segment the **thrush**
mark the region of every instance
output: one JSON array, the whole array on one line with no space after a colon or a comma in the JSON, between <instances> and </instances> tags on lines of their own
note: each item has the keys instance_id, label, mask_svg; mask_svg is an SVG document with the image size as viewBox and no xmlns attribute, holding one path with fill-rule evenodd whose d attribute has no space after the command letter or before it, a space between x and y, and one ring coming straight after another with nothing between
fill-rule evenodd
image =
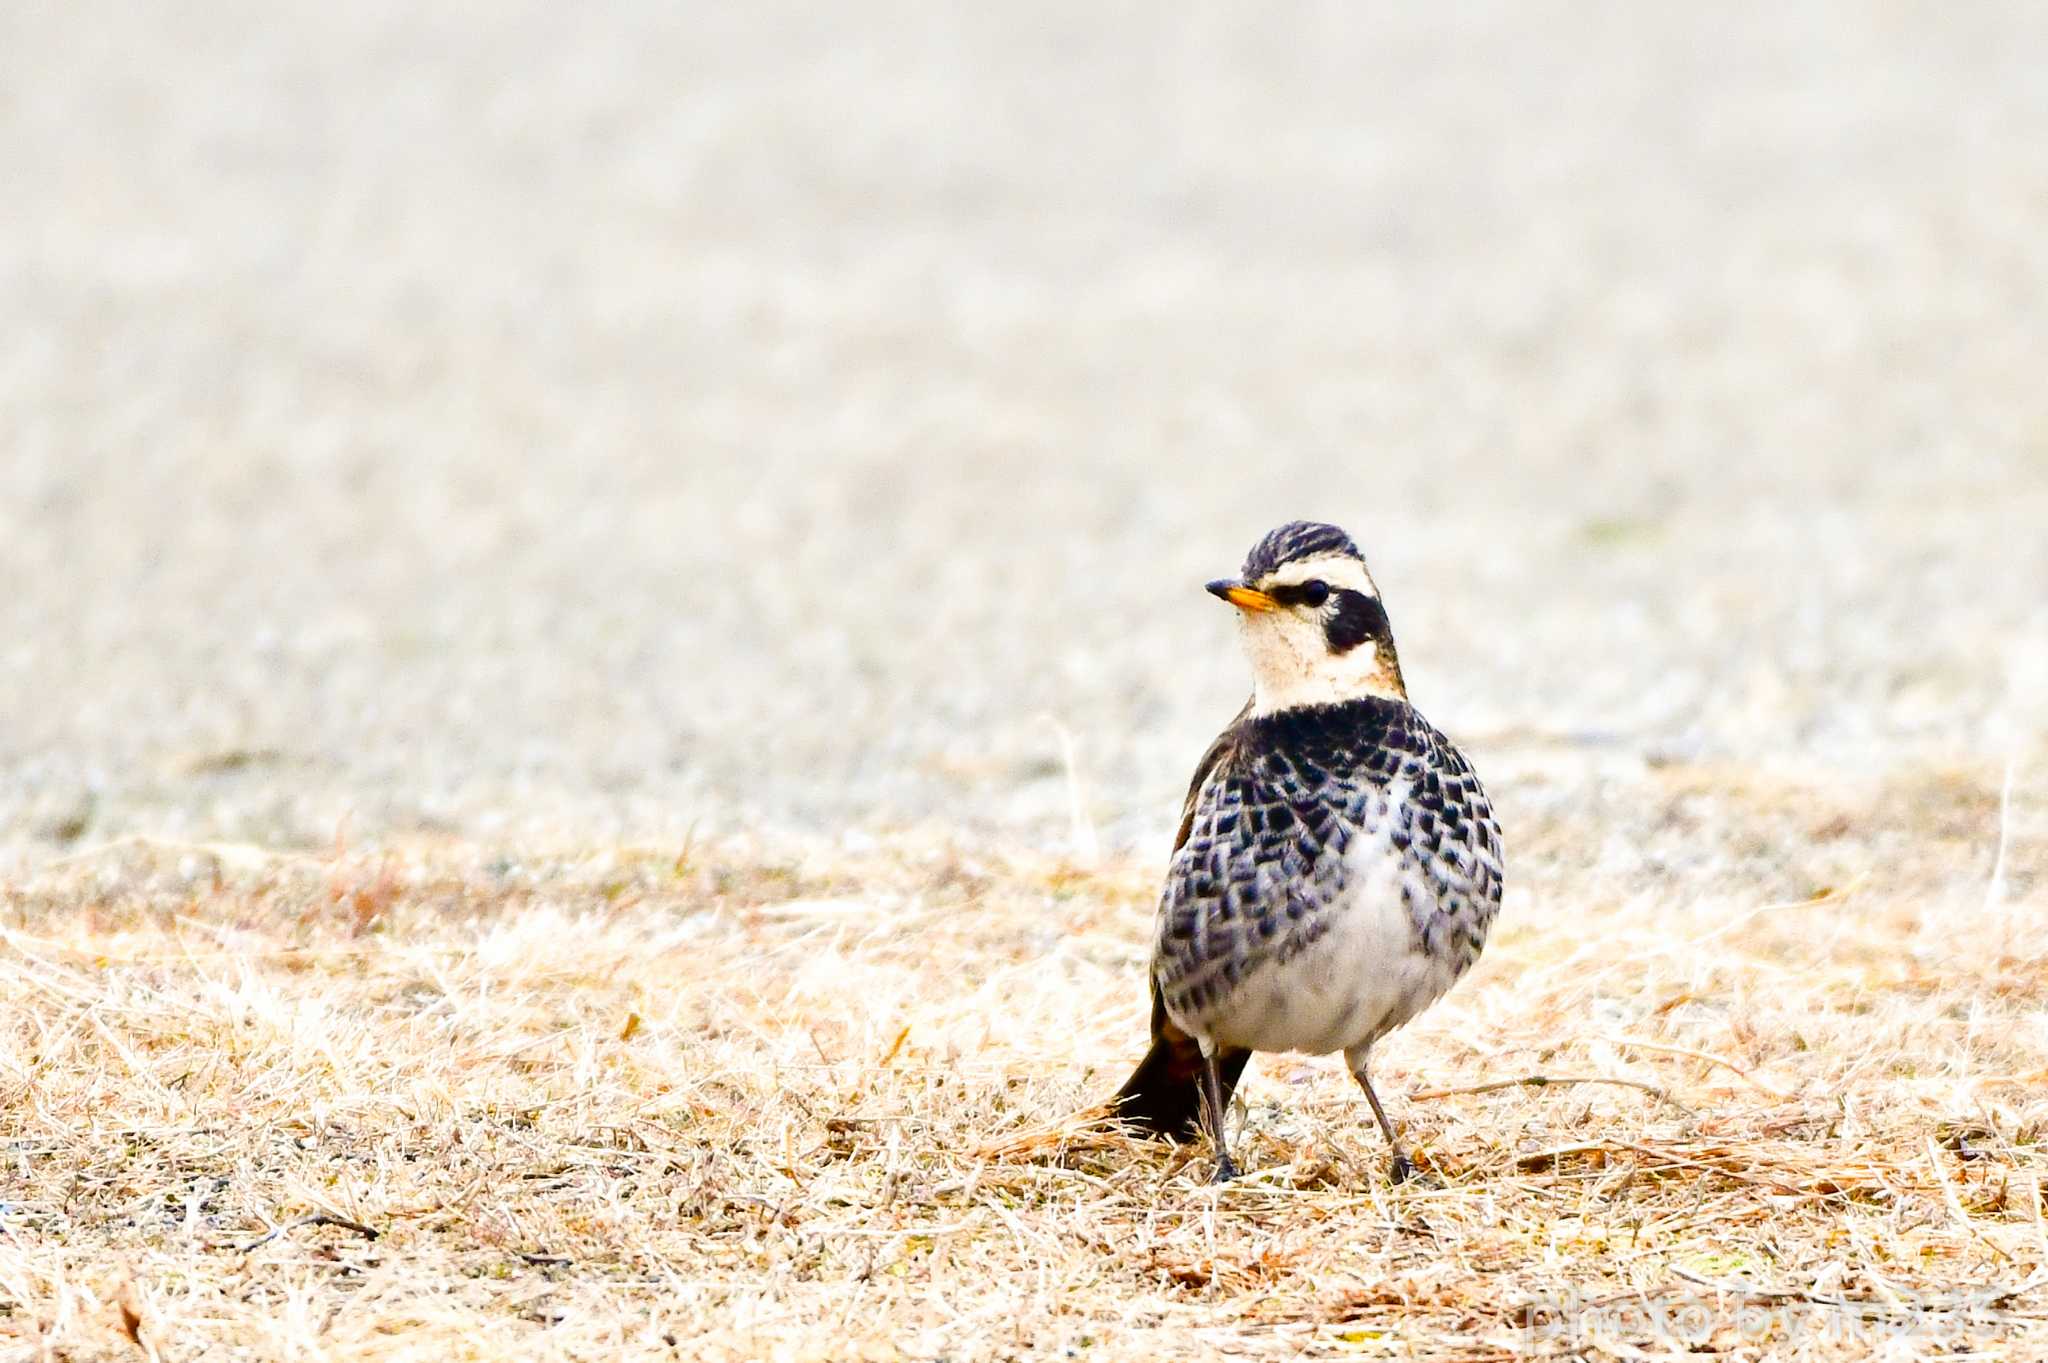
<instances>
[{"instance_id":1,"label":"thrush","mask_svg":"<svg viewBox=\"0 0 2048 1363\"><path fill-rule=\"evenodd\" d=\"M1188 792L1156 919L1151 974L1151 1047L1117 1097L1119 1116L1151 1134L1186 1141L1206 1130L1215 1148L1217 1182L1236 1176L1223 1127L1229 1100L1253 1052L1342 1053L1392 1150L1392 1178L1407 1178L1413 1166L1369 1078L1373 1044L1438 1000L1478 957L1502 899L1503 862L1499 830L1480 781L1464 754L1410 704L1381 596L1354 541L1335 525L1294 521L1257 542L1236 578L1210 582L1206 589L1236 608L1255 683L1249 703L1200 758Z\"/></svg>"}]
</instances>

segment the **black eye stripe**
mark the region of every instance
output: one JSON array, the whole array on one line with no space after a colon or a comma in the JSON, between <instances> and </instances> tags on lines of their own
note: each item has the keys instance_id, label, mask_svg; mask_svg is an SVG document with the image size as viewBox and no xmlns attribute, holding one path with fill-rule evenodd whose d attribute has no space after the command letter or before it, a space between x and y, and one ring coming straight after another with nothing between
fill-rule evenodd
<instances>
[{"instance_id":1,"label":"black eye stripe","mask_svg":"<svg viewBox=\"0 0 2048 1363\"><path fill-rule=\"evenodd\" d=\"M1320 580L1312 580L1303 583L1279 585L1266 589L1266 594L1283 606L1321 606L1332 594L1332 589Z\"/></svg>"},{"instance_id":2,"label":"black eye stripe","mask_svg":"<svg viewBox=\"0 0 2048 1363\"><path fill-rule=\"evenodd\" d=\"M1384 640L1390 637L1389 621L1382 603L1375 597L1349 590L1338 590L1333 595L1338 607L1328 619L1325 626L1326 637L1333 653L1342 654L1370 640Z\"/></svg>"}]
</instances>

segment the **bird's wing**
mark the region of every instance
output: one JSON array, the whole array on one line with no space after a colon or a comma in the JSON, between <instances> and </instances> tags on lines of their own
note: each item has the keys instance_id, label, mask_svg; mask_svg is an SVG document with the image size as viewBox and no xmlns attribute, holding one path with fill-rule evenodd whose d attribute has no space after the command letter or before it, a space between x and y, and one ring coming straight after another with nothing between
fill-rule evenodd
<instances>
[{"instance_id":1,"label":"bird's wing","mask_svg":"<svg viewBox=\"0 0 2048 1363\"><path fill-rule=\"evenodd\" d=\"M1148 971L1151 997L1151 1045L1146 1056L1116 1096L1117 1114L1124 1120L1160 1136L1179 1141L1195 1138L1201 1128L1201 1084L1202 1058L1199 1043L1170 1022L1157 978ZM1202 792L1212 774L1229 763L1238 742L1242 724L1251 711L1251 699L1218 735L1198 762L1185 798L1182 817L1172 849L1177 854L1190 836ZM1250 1055L1249 1051L1222 1048L1217 1051L1223 1098L1226 1107Z\"/></svg>"},{"instance_id":2,"label":"bird's wing","mask_svg":"<svg viewBox=\"0 0 2048 1363\"><path fill-rule=\"evenodd\" d=\"M1470 761L1451 740L1418 716L1413 727L1421 752L1407 799L1398 812L1396 844L1428 893L1410 903L1419 940L1433 955L1445 952L1455 937L1464 951L1476 956L1501 905L1504 873L1502 842L1491 804Z\"/></svg>"},{"instance_id":3,"label":"bird's wing","mask_svg":"<svg viewBox=\"0 0 2048 1363\"><path fill-rule=\"evenodd\" d=\"M1172 848L1172 853L1178 853L1190 835L1199 803L1201 792L1210 775L1220 766L1226 764L1238 741L1241 726L1250 713L1253 701L1249 698L1242 709L1211 743L1199 760L1184 800L1182 817Z\"/></svg>"}]
</instances>

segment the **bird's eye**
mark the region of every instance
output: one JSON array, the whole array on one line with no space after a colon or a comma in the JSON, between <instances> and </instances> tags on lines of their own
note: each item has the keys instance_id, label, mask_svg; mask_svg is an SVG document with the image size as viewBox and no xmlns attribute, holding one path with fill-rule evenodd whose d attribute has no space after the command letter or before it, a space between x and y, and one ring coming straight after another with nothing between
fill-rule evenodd
<instances>
[{"instance_id":1,"label":"bird's eye","mask_svg":"<svg viewBox=\"0 0 2048 1363\"><path fill-rule=\"evenodd\" d=\"M1328 584L1320 580L1310 580L1300 588L1300 598L1304 604L1311 608L1321 607L1328 599L1331 593Z\"/></svg>"}]
</instances>

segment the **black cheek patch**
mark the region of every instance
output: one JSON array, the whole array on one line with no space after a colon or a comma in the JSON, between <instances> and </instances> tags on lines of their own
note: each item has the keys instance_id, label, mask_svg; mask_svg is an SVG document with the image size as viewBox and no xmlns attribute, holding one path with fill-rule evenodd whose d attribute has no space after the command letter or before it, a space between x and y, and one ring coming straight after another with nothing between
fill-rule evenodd
<instances>
[{"instance_id":1,"label":"black cheek patch","mask_svg":"<svg viewBox=\"0 0 2048 1363\"><path fill-rule=\"evenodd\" d=\"M1334 594L1338 606L1325 625L1326 638L1333 653L1343 654L1368 641L1387 638L1389 626L1388 618L1379 599L1352 590L1340 590Z\"/></svg>"}]
</instances>

